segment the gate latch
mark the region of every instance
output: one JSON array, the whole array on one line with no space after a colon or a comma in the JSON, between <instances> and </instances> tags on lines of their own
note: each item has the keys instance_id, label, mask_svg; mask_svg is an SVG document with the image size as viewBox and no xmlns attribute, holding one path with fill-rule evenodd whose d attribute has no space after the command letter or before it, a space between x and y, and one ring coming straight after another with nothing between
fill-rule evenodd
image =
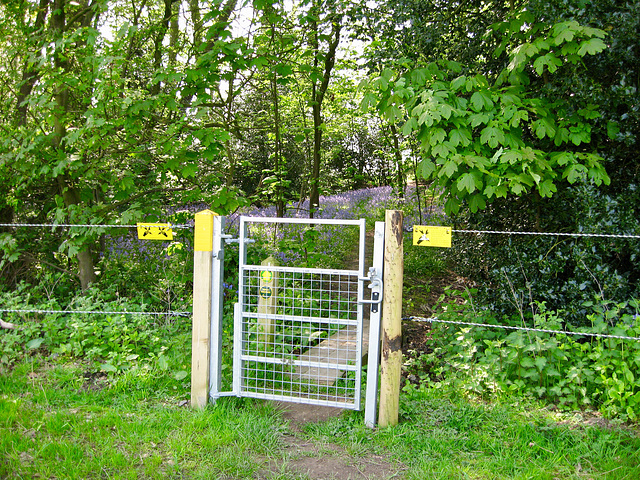
<instances>
[{"instance_id":1,"label":"gate latch","mask_svg":"<svg viewBox=\"0 0 640 480\"><path fill-rule=\"evenodd\" d=\"M383 281L381 277L374 266L369 269L369 275L365 277L358 278L362 281L370 281L368 288L372 290L371 295L371 300L362 300L358 303L367 304L371 304L371 313L377 313L379 309L379 306L383 299Z\"/></svg>"}]
</instances>

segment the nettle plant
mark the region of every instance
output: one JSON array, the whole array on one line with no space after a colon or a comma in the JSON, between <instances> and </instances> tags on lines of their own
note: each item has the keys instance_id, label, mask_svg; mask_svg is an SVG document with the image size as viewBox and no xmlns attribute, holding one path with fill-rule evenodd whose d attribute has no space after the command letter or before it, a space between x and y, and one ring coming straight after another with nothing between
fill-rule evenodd
<instances>
[{"instance_id":1,"label":"nettle plant","mask_svg":"<svg viewBox=\"0 0 640 480\"><path fill-rule=\"evenodd\" d=\"M605 32L570 21L550 25L536 21L532 13L524 11L511 21L493 25L493 31L504 39L494 54L497 58L507 54L505 67L496 74L462 74L461 64L444 60L417 66L405 59L395 68L385 68L379 76L365 83L366 92L362 105L365 110L374 105L391 124L404 123L402 131L405 136L416 136L420 142L422 155L418 174L444 188L446 214L456 214L464 203L474 212L484 209L493 199L535 192L542 197L551 197L557 190L557 183L565 178L571 184L586 178L597 185L610 183L600 156L586 148L591 140L591 121L601 116L595 104L578 105L564 92L554 91L550 81L552 74L571 75L573 70L583 68L583 57L601 52L605 47ZM610 134L615 135L615 126L611 124Z\"/></svg>"}]
</instances>

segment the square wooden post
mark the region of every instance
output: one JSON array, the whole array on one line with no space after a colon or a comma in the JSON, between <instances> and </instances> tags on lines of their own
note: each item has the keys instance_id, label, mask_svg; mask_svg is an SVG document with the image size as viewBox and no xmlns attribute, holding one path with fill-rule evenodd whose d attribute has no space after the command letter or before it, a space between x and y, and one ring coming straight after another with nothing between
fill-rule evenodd
<instances>
[{"instance_id":1,"label":"square wooden post","mask_svg":"<svg viewBox=\"0 0 640 480\"><path fill-rule=\"evenodd\" d=\"M278 273L268 269L260 272L259 296L258 301L258 335L259 349L264 350L273 350L273 346L275 329L275 322L272 318L268 318L267 315L272 315L276 313L278 293ZM279 262L272 256L270 256L262 261L261 265L267 267L278 266Z\"/></svg>"},{"instance_id":2,"label":"square wooden post","mask_svg":"<svg viewBox=\"0 0 640 480\"><path fill-rule=\"evenodd\" d=\"M214 218L217 214L209 210L205 210L195 214L194 251L193 302L192 329L192 361L191 384L191 407L202 409L207 405L209 393L210 359L211 309L212 293L211 289L212 279L213 253L213 228Z\"/></svg>"}]
</instances>

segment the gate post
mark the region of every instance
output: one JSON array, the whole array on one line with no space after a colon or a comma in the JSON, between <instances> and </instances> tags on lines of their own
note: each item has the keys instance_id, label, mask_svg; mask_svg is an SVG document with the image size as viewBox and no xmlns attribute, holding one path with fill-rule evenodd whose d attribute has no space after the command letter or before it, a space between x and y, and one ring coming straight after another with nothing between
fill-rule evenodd
<instances>
[{"instance_id":1,"label":"gate post","mask_svg":"<svg viewBox=\"0 0 640 480\"><path fill-rule=\"evenodd\" d=\"M209 210L205 210L195 214L194 245L193 307L192 324L192 361L191 384L191 407L202 409L207 405L209 393L210 352L211 314L213 252L213 232L214 218L217 214Z\"/></svg>"},{"instance_id":2,"label":"gate post","mask_svg":"<svg viewBox=\"0 0 640 480\"><path fill-rule=\"evenodd\" d=\"M382 322L383 335L382 342L380 400L379 415L379 426L383 427L396 425L398 421L400 384L402 357L401 322L402 308L403 270L403 211L387 210L385 214L384 283L383 317Z\"/></svg>"},{"instance_id":3,"label":"gate post","mask_svg":"<svg viewBox=\"0 0 640 480\"><path fill-rule=\"evenodd\" d=\"M379 369L380 361L380 350L381 310L379 305L372 305L370 312L368 355L368 365L366 391L365 414L365 425L371 428L375 428L378 402ZM384 279L384 263L383 265L385 224L384 222L375 222L375 226L373 256L372 267L375 271L376 275ZM372 300L383 299L384 291L378 286L375 292L372 287ZM373 298L377 294L379 298Z\"/></svg>"}]
</instances>

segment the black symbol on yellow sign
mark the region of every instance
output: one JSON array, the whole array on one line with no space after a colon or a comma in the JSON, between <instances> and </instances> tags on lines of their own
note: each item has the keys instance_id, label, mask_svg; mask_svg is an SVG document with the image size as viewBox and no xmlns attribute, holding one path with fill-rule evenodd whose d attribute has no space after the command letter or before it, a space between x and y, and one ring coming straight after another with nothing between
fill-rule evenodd
<instances>
[{"instance_id":1,"label":"black symbol on yellow sign","mask_svg":"<svg viewBox=\"0 0 640 480\"><path fill-rule=\"evenodd\" d=\"M138 238L146 240L173 240L173 232L170 224L137 223Z\"/></svg>"},{"instance_id":2,"label":"black symbol on yellow sign","mask_svg":"<svg viewBox=\"0 0 640 480\"><path fill-rule=\"evenodd\" d=\"M417 240L416 244L419 245L427 244L429 241L428 233L429 234L428 228L417 228L416 231L418 239Z\"/></svg>"}]
</instances>

